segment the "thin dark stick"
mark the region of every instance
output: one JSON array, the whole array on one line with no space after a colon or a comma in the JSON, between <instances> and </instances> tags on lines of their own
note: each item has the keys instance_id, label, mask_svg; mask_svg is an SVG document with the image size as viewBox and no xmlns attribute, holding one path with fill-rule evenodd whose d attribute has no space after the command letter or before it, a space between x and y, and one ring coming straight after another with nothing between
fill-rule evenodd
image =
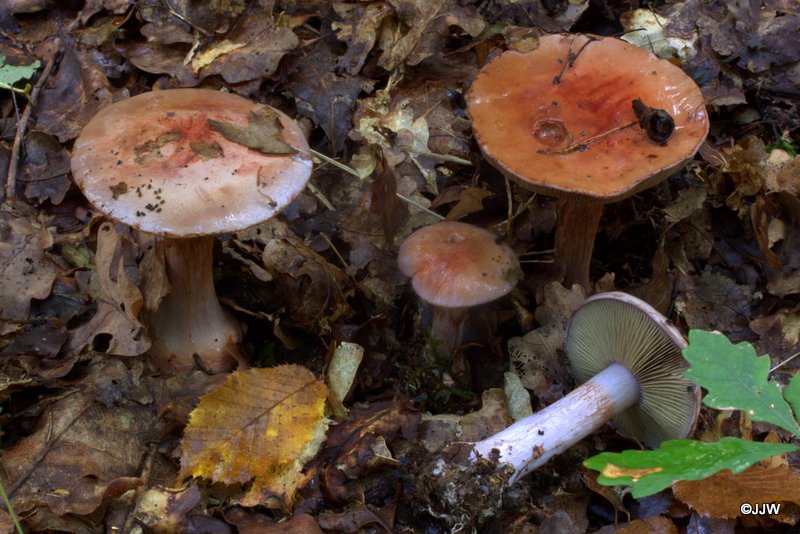
<instances>
[{"instance_id":1,"label":"thin dark stick","mask_svg":"<svg viewBox=\"0 0 800 534\"><path fill-rule=\"evenodd\" d=\"M574 64L578 57L588 45L597 40L591 36L588 39L575 54L571 49L571 43L567 55L566 61L562 64L562 68L558 75L554 77L552 84L557 86L560 82L567 68L571 68ZM573 40L574 43L574 37Z\"/></svg>"},{"instance_id":2,"label":"thin dark stick","mask_svg":"<svg viewBox=\"0 0 800 534\"><path fill-rule=\"evenodd\" d=\"M27 126L32 110L45 83L49 77L53 69L60 52L60 40L56 39L54 43L55 47L32 91L27 105L18 123L17 129L11 152L5 187L5 198L14 200L15 196L16 180L18 172L20 153Z\"/></svg>"}]
</instances>

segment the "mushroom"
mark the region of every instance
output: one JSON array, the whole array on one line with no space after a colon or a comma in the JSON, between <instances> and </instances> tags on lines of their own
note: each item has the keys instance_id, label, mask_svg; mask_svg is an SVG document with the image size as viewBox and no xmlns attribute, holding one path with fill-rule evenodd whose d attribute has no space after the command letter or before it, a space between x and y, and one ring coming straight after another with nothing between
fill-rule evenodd
<instances>
[{"instance_id":1,"label":"mushroom","mask_svg":"<svg viewBox=\"0 0 800 534\"><path fill-rule=\"evenodd\" d=\"M506 51L482 68L468 92L467 107L476 139L485 158L510 179L535 192L558 197L558 219L556 227L554 257L556 273L566 284L579 283L588 289L590 260L603 205L633 195L660 182L693 158L707 134L709 125L702 94L696 84L679 68L641 48L615 38L580 35L553 34L540 37L537 48L529 52Z\"/></svg>"},{"instance_id":2,"label":"mushroom","mask_svg":"<svg viewBox=\"0 0 800 534\"><path fill-rule=\"evenodd\" d=\"M451 354L460 346L464 321L467 317L469 308L495 300L509 293L521 276L521 269L517 258L510 246L498 241L497 236L489 231L461 222L445 221L421 228L408 236L399 249L397 261L401 272L412 279L412 286L416 294L432 307L432 319L431 338L441 340L444 351Z\"/></svg>"},{"instance_id":3,"label":"mushroom","mask_svg":"<svg viewBox=\"0 0 800 534\"><path fill-rule=\"evenodd\" d=\"M567 329L565 349L574 377L583 384L561 399L534 414L520 420L498 433L475 444L474 452L487 458L494 449L498 450L500 462L512 464L514 471L509 484L541 466L553 456L564 451L612 419L620 432L637 438L649 447L658 447L663 440L684 438L693 432L700 406L699 389L683 375L688 366L681 353L686 344L680 333L667 323L666 319L645 302L622 292L610 292L596 295L583 302L573 314Z\"/></svg>"},{"instance_id":4,"label":"mushroom","mask_svg":"<svg viewBox=\"0 0 800 534\"><path fill-rule=\"evenodd\" d=\"M305 136L296 123L282 112L229 93L200 89L175 89L141 94L104 108L85 126L75 143L71 163L75 182L90 202L109 218L163 238L171 291L148 321L154 340L148 356L163 371L185 372L193 368L197 357L209 372L229 371L236 364L235 351L242 334L238 323L222 309L214 290L212 252L215 234L237 231L272 218L302 192L311 174L312 162Z\"/></svg>"}]
</instances>

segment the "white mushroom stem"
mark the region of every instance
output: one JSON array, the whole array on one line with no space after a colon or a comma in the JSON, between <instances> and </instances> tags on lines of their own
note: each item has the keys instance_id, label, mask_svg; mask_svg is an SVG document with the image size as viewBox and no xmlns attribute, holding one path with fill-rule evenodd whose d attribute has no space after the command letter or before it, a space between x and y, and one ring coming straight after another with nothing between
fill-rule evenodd
<instances>
[{"instance_id":1,"label":"white mushroom stem","mask_svg":"<svg viewBox=\"0 0 800 534\"><path fill-rule=\"evenodd\" d=\"M564 451L588 435L599 429L614 416L639 402L640 396L640 387L634 375L623 365L614 363L566 396L542 410L518 421L502 431L475 444L474 453L487 458L493 449L499 450L499 462L513 465L514 471L509 484L544 464L552 457Z\"/></svg>"},{"instance_id":2,"label":"white mushroom stem","mask_svg":"<svg viewBox=\"0 0 800 534\"><path fill-rule=\"evenodd\" d=\"M563 277L563 281L568 287L575 283L579 284L585 289L590 289L590 266L595 239L603 209L603 204L595 201L588 201L573 197L565 197L558 200L558 212L554 248L554 260L558 275Z\"/></svg>"},{"instance_id":3,"label":"white mushroom stem","mask_svg":"<svg viewBox=\"0 0 800 534\"><path fill-rule=\"evenodd\" d=\"M241 338L241 331L237 322L222 309L215 292L213 276L213 235L187 238L165 240L167 273L172 288L151 318L150 325L153 341L149 356L159 369L170 372L185 373L196 367L195 358L199 358L208 372L216 373L228 371L236 366L235 349Z\"/></svg>"},{"instance_id":4,"label":"white mushroom stem","mask_svg":"<svg viewBox=\"0 0 800 534\"><path fill-rule=\"evenodd\" d=\"M452 308L432 305L432 315L431 338L441 341L442 350L447 354L452 354L460 347L462 338L464 324L468 315L469 307L463 307Z\"/></svg>"}]
</instances>

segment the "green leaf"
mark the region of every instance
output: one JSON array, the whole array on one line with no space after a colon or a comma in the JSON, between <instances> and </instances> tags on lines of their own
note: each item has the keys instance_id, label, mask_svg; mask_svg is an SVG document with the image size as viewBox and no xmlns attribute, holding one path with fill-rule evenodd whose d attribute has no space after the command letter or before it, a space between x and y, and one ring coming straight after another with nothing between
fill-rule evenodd
<instances>
[{"instance_id":1,"label":"green leaf","mask_svg":"<svg viewBox=\"0 0 800 534\"><path fill-rule=\"evenodd\" d=\"M793 376L786 387L784 388L783 395L786 401L790 404L796 417L800 412L800 373Z\"/></svg>"},{"instance_id":2,"label":"green leaf","mask_svg":"<svg viewBox=\"0 0 800 534\"><path fill-rule=\"evenodd\" d=\"M728 469L734 473L738 473L760 460L774 455L796 450L796 446L788 444L755 442L729 437L713 443L709 443L686 439L665 441L658 450L631 450L620 453L602 453L583 461L586 467L601 472L597 482L603 485L632 485L632 496L636 499L654 494L670 486L675 482L681 480L698 480L706 478L723 469Z\"/></svg>"},{"instance_id":3,"label":"green leaf","mask_svg":"<svg viewBox=\"0 0 800 534\"><path fill-rule=\"evenodd\" d=\"M41 63L37 60L26 66L14 66L5 64L6 56L0 56L0 88L14 91L23 94L27 94L26 90L14 86L19 82L30 80L41 65Z\"/></svg>"},{"instance_id":4,"label":"green leaf","mask_svg":"<svg viewBox=\"0 0 800 534\"><path fill-rule=\"evenodd\" d=\"M707 406L719 409L736 409L746 412L752 420L771 423L787 430L796 436L800 436L800 429L781 393L779 384L768 380L771 359L767 356L758 357L752 345L746 342L732 344L722 333L691 330L689 334L689 345L683 352L685 359L693 366L685 372L685 376L709 391L703 400Z\"/></svg>"}]
</instances>

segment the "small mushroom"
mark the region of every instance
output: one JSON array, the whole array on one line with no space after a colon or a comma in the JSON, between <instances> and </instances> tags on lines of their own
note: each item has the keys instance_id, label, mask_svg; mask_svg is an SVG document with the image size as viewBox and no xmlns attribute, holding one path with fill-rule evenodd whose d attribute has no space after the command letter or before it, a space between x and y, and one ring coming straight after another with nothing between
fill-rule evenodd
<instances>
[{"instance_id":1,"label":"small mushroom","mask_svg":"<svg viewBox=\"0 0 800 534\"><path fill-rule=\"evenodd\" d=\"M460 346L464 322L471 307L490 302L508 294L522 275L517 257L509 246L497 240L497 236L486 230L465 223L445 221L418 229L403 242L398 253L398 264L402 273L411 278L414 291L422 300L430 304L433 312L431 338L441 340L444 351L451 354Z\"/></svg>"},{"instance_id":2,"label":"small mushroom","mask_svg":"<svg viewBox=\"0 0 800 534\"><path fill-rule=\"evenodd\" d=\"M200 89L175 89L141 94L104 108L87 124L76 141L71 160L74 180L89 201L109 218L163 238L171 291L148 321L154 340L148 356L163 371L185 372L193 368L197 357L209 372L224 372L236 365L236 347L242 336L238 323L221 308L213 285L212 252L215 234L240 230L272 218L302 192L313 167L308 145L298 125L282 112L229 93Z\"/></svg>"},{"instance_id":3,"label":"small mushroom","mask_svg":"<svg viewBox=\"0 0 800 534\"><path fill-rule=\"evenodd\" d=\"M615 38L578 35L555 34L540 37L537 49L527 52L506 51L481 69L468 92L467 105L475 137L486 159L510 179L533 191L558 197L558 219L556 228L554 260L556 273L566 284L579 283L589 290L589 270L595 236L604 204L620 200L653 186L677 171L693 157L707 135L709 124L702 94L692 79L670 62L659 59L648 51ZM669 116L674 124L667 134L640 127L635 108L660 112L654 116L664 124Z\"/></svg>"},{"instance_id":4,"label":"small mushroom","mask_svg":"<svg viewBox=\"0 0 800 534\"><path fill-rule=\"evenodd\" d=\"M658 447L661 441L686 437L693 431L700 405L699 389L682 375L688 366L681 353L687 342L655 309L638 299L619 291L596 295L586 300L574 313L568 326L565 348L575 379L583 384L561 399L542 410L517 422L498 433L475 444L474 451L486 458L495 448L499 453L499 461L514 466L511 483L542 465L552 457L564 451L612 419L620 432L637 438L649 447Z\"/></svg>"}]
</instances>

